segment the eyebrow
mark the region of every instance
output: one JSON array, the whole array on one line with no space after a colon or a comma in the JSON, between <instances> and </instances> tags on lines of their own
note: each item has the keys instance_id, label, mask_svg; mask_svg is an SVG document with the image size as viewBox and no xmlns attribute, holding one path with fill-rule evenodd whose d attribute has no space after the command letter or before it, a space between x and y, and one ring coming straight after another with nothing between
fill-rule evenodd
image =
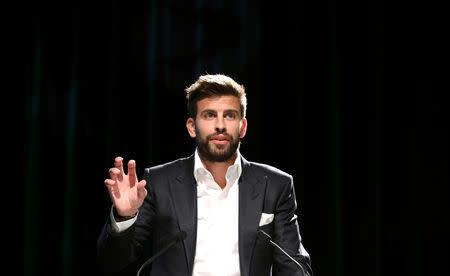
<instances>
[{"instance_id":1,"label":"eyebrow","mask_svg":"<svg viewBox=\"0 0 450 276\"><path fill-rule=\"evenodd\" d=\"M206 110L202 110L200 113L200 114L209 113L217 113L217 111L212 109L204 109ZM234 113L239 114L239 111L234 109L228 109L223 111L225 112L223 113Z\"/></svg>"}]
</instances>

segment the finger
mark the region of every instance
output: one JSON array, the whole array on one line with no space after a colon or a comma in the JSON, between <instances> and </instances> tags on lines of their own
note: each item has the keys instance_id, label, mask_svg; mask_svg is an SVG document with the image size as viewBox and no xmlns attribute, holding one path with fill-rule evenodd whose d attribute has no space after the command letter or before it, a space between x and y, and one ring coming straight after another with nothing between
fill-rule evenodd
<instances>
[{"instance_id":1,"label":"finger","mask_svg":"<svg viewBox=\"0 0 450 276\"><path fill-rule=\"evenodd\" d=\"M104 182L106 186L114 186L116 183L117 182L111 179L106 179Z\"/></svg>"},{"instance_id":2,"label":"finger","mask_svg":"<svg viewBox=\"0 0 450 276\"><path fill-rule=\"evenodd\" d=\"M119 156L115 158L114 164L115 168L119 169L120 171L119 177L118 175L120 181L122 181L124 174L125 174L123 168L123 158Z\"/></svg>"},{"instance_id":3,"label":"finger","mask_svg":"<svg viewBox=\"0 0 450 276\"><path fill-rule=\"evenodd\" d=\"M132 187L136 184L137 180L136 173L136 162L134 160L130 160L128 163L128 175L130 183L130 187Z\"/></svg>"},{"instance_id":4,"label":"finger","mask_svg":"<svg viewBox=\"0 0 450 276\"><path fill-rule=\"evenodd\" d=\"M106 179L104 182L109 192L110 196L112 200L115 198L121 197L117 186L117 182L111 179Z\"/></svg>"},{"instance_id":5,"label":"finger","mask_svg":"<svg viewBox=\"0 0 450 276\"><path fill-rule=\"evenodd\" d=\"M145 187L146 183L146 182L147 181L143 180L141 181L136 185L138 185L137 190L138 194L138 198L142 200L143 199L147 196L147 191Z\"/></svg>"},{"instance_id":6,"label":"finger","mask_svg":"<svg viewBox=\"0 0 450 276\"><path fill-rule=\"evenodd\" d=\"M116 168L112 168L109 170L110 176L110 178L115 181L118 181L118 177L120 173L120 170Z\"/></svg>"},{"instance_id":7,"label":"finger","mask_svg":"<svg viewBox=\"0 0 450 276\"><path fill-rule=\"evenodd\" d=\"M141 180L138 184L138 188L145 188L146 184L146 180Z\"/></svg>"}]
</instances>

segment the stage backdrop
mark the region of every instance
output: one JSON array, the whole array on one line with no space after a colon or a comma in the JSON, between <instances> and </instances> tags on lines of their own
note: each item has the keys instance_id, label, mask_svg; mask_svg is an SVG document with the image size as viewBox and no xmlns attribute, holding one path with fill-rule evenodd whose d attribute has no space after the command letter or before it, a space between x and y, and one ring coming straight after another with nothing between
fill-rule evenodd
<instances>
[{"instance_id":1,"label":"stage backdrop","mask_svg":"<svg viewBox=\"0 0 450 276\"><path fill-rule=\"evenodd\" d=\"M434 275L447 260L440 254L448 235L448 216L441 211L449 209L449 108L446 99L449 89L449 68L448 11L442 2L414 1L403 4L391 1L271 1L83 1L36 1L27 3L24 10L24 61L21 81L18 85L24 93L14 93L13 116L24 121L24 125L11 136L17 146L9 159L15 179L3 196L14 199L13 209L3 211L5 227L12 232L4 243L3 252L14 257L12 264L26 275L79 275L96 273L96 241L112 204L103 183L116 156L136 160L139 177L145 168L192 154L195 145L185 130L186 114L184 88L206 73L228 74L246 87L248 98L248 132L242 143L241 152L247 159L276 166L294 176L300 226L304 245L311 255L315 275Z\"/></svg>"}]
</instances>

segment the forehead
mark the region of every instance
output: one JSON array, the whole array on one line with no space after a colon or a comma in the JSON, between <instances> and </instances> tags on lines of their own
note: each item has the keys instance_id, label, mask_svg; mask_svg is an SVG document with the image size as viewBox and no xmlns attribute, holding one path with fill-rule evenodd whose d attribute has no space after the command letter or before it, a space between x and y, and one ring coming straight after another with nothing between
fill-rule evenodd
<instances>
[{"instance_id":1,"label":"forehead","mask_svg":"<svg viewBox=\"0 0 450 276\"><path fill-rule=\"evenodd\" d=\"M204 110L214 110L218 111L223 110L234 110L239 111L240 109L240 105L239 100L236 96L228 95L223 95L225 96L212 97L206 98L199 101L197 103L198 112L200 113Z\"/></svg>"}]
</instances>

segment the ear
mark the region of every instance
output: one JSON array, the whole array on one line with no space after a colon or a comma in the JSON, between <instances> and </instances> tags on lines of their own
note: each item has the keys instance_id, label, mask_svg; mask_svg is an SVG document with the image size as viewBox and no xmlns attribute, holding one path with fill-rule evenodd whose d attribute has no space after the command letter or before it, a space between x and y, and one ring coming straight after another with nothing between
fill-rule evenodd
<instances>
[{"instance_id":1,"label":"ear","mask_svg":"<svg viewBox=\"0 0 450 276\"><path fill-rule=\"evenodd\" d=\"M239 137L242 138L245 136L247 129L247 120L244 118L243 118L240 123L240 133Z\"/></svg>"},{"instance_id":2,"label":"ear","mask_svg":"<svg viewBox=\"0 0 450 276\"><path fill-rule=\"evenodd\" d=\"M192 138L195 138L196 137L196 133L195 120L192 118L188 118L186 124L187 129L189 134Z\"/></svg>"}]
</instances>

